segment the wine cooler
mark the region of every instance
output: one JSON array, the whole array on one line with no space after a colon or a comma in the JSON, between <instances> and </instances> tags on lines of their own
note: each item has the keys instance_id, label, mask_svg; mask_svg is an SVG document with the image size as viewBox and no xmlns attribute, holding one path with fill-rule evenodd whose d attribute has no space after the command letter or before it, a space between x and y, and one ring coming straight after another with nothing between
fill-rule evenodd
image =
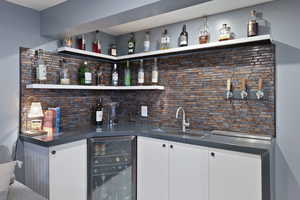
<instances>
[{"instance_id":1,"label":"wine cooler","mask_svg":"<svg viewBox=\"0 0 300 200\"><path fill-rule=\"evenodd\" d=\"M122 137L106 137L92 138L88 140L88 200L136 200L136 137L130 136L126 136Z\"/></svg>"}]
</instances>

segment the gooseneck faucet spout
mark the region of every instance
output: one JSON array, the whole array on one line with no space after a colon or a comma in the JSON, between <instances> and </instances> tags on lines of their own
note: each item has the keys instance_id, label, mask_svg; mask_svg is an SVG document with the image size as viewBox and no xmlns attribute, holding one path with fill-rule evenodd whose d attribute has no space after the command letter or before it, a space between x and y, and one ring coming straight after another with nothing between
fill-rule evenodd
<instances>
[{"instance_id":1,"label":"gooseneck faucet spout","mask_svg":"<svg viewBox=\"0 0 300 200\"><path fill-rule=\"evenodd\" d=\"M189 127L190 125L190 124L186 118L185 112L183 108L184 107L179 107L176 112L176 119L178 119L179 115L179 113L182 109L182 131L185 132L186 132L186 127Z\"/></svg>"}]
</instances>

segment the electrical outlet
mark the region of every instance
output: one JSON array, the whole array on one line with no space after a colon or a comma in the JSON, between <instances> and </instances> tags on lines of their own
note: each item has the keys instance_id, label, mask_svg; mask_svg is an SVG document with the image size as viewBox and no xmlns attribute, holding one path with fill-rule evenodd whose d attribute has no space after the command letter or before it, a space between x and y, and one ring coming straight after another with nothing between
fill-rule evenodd
<instances>
[{"instance_id":1,"label":"electrical outlet","mask_svg":"<svg viewBox=\"0 0 300 200\"><path fill-rule=\"evenodd\" d=\"M148 117L148 107L146 106L141 106L141 116L144 117Z\"/></svg>"}]
</instances>

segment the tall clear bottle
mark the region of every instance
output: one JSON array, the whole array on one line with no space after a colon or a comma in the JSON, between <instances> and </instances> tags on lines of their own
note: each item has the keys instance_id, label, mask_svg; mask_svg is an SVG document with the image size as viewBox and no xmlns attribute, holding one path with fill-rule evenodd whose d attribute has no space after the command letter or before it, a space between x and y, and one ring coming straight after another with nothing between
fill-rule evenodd
<instances>
[{"instance_id":1,"label":"tall clear bottle","mask_svg":"<svg viewBox=\"0 0 300 200\"><path fill-rule=\"evenodd\" d=\"M114 64L113 70L112 73L112 85L114 86L118 86L119 77L117 69L117 64Z\"/></svg>"},{"instance_id":2,"label":"tall clear bottle","mask_svg":"<svg viewBox=\"0 0 300 200\"><path fill-rule=\"evenodd\" d=\"M156 58L154 58L154 64L152 70L152 81L151 81L153 85L157 85L158 83L158 75L159 77L158 70L158 59Z\"/></svg>"},{"instance_id":3,"label":"tall clear bottle","mask_svg":"<svg viewBox=\"0 0 300 200\"><path fill-rule=\"evenodd\" d=\"M38 83L45 83L47 80L47 68L44 61L42 56L43 54L42 55L42 50L38 50L37 52L38 60L38 65L36 69L36 79Z\"/></svg>"},{"instance_id":4,"label":"tall clear bottle","mask_svg":"<svg viewBox=\"0 0 300 200\"><path fill-rule=\"evenodd\" d=\"M97 29L96 34L95 38L96 36L96 38L92 45L92 51L96 53L101 53L102 49L101 49L100 34L100 33Z\"/></svg>"},{"instance_id":5,"label":"tall clear bottle","mask_svg":"<svg viewBox=\"0 0 300 200\"><path fill-rule=\"evenodd\" d=\"M144 70L143 63L143 59L141 59L140 62L140 67L138 71L138 85L144 85L145 80L144 79Z\"/></svg>"},{"instance_id":6,"label":"tall clear bottle","mask_svg":"<svg viewBox=\"0 0 300 200\"><path fill-rule=\"evenodd\" d=\"M167 29L165 29L162 34L161 39L160 49L162 50L169 49L170 47L170 39L171 41L169 34L168 36L168 32Z\"/></svg>"},{"instance_id":7,"label":"tall clear bottle","mask_svg":"<svg viewBox=\"0 0 300 200\"><path fill-rule=\"evenodd\" d=\"M124 75L124 85L126 86L130 86L131 84L131 78L130 65L129 61L127 61L125 70Z\"/></svg>"},{"instance_id":8,"label":"tall clear bottle","mask_svg":"<svg viewBox=\"0 0 300 200\"><path fill-rule=\"evenodd\" d=\"M150 33L148 30L145 35L144 44L144 52L146 52L150 51Z\"/></svg>"}]
</instances>

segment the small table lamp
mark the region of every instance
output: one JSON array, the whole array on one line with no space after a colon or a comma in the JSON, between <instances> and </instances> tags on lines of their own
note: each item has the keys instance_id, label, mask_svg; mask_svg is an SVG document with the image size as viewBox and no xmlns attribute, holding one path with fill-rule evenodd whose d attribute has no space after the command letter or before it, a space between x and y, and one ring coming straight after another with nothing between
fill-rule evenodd
<instances>
[{"instance_id":1,"label":"small table lamp","mask_svg":"<svg viewBox=\"0 0 300 200\"><path fill-rule=\"evenodd\" d=\"M30 130L27 131L28 134L34 134L43 132L42 129L42 119L44 116L41 104L40 102L32 102L28 115L28 117L30 120Z\"/></svg>"}]
</instances>

